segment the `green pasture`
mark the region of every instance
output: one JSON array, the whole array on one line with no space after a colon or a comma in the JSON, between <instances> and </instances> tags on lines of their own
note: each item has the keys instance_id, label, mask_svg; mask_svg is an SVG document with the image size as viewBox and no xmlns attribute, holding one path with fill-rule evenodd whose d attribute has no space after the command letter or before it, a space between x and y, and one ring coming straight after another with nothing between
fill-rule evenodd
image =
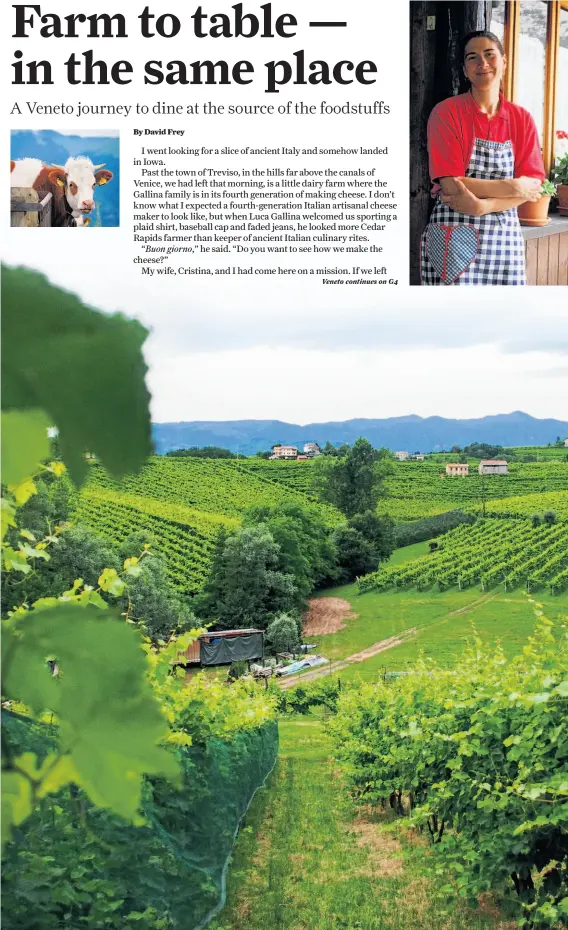
<instances>
[{"instance_id":1,"label":"green pasture","mask_svg":"<svg viewBox=\"0 0 568 930\"><path fill-rule=\"evenodd\" d=\"M429 553L429 541L424 541L396 549L392 554L389 560L385 564L389 566L393 566L398 565L409 560Z\"/></svg>"},{"instance_id":2,"label":"green pasture","mask_svg":"<svg viewBox=\"0 0 568 930\"><path fill-rule=\"evenodd\" d=\"M355 584L325 591L323 596L339 597L349 602L355 615L339 633L309 639L318 644L318 651L332 660L338 660L354 654L374 644L410 629L418 631L410 639L373 657L342 670L338 674L342 680L372 680L386 669L408 668L422 653L446 664L454 664L475 631L487 642L502 644L506 654L511 657L520 650L535 628L536 618L534 607L527 595L519 591L506 593L496 589L484 594L477 589L463 591L429 592L406 591L395 593L373 591L360 595ZM536 599L543 605L545 615L552 619L568 615L568 596L557 597L537 595Z\"/></svg>"}]
</instances>

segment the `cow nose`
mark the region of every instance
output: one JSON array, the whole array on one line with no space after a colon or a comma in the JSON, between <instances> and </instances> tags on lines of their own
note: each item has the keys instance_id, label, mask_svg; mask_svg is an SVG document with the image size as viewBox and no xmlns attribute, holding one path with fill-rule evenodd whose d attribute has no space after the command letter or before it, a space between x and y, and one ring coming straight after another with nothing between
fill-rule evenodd
<instances>
[{"instance_id":1,"label":"cow nose","mask_svg":"<svg viewBox=\"0 0 568 930\"><path fill-rule=\"evenodd\" d=\"M83 200L81 205L81 209L90 210L92 210L94 206L94 201L92 200Z\"/></svg>"}]
</instances>

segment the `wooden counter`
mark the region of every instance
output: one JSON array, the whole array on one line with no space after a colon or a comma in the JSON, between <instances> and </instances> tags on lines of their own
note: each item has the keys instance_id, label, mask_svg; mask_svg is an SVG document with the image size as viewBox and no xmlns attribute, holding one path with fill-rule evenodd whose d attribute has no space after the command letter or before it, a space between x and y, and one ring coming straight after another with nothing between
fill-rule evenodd
<instances>
[{"instance_id":1,"label":"wooden counter","mask_svg":"<svg viewBox=\"0 0 568 930\"><path fill-rule=\"evenodd\" d=\"M523 234L526 245L527 279L528 285L551 286L568 285L568 218L553 213L550 225L543 227L523 227Z\"/></svg>"}]
</instances>

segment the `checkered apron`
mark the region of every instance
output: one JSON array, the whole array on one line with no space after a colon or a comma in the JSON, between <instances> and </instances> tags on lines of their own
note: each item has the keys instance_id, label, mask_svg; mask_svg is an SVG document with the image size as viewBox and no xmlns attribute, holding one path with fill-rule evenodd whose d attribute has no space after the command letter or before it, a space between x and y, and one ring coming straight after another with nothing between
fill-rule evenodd
<instances>
[{"instance_id":1,"label":"checkered apron","mask_svg":"<svg viewBox=\"0 0 568 930\"><path fill-rule=\"evenodd\" d=\"M461 214L443 203L439 196L421 241L421 285L464 285L471 284L494 285L526 285L525 248L516 208L498 213L491 213L480 217ZM511 141L501 143L476 138L466 176L484 180L499 180L514 178L514 154Z\"/></svg>"}]
</instances>

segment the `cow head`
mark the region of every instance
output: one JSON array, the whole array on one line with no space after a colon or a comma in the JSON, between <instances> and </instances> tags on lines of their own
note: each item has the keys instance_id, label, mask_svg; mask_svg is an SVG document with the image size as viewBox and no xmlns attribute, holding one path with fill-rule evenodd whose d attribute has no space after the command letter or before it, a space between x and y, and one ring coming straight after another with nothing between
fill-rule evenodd
<instances>
[{"instance_id":1,"label":"cow head","mask_svg":"<svg viewBox=\"0 0 568 930\"><path fill-rule=\"evenodd\" d=\"M113 177L112 171L102 170L104 165L94 165L90 159L83 156L75 158L69 158L64 167L58 166L52 166L48 175L50 181L64 189L65 196L71 210L76 214L87 214L94 208L94 191L95 187L109 182Z\"/></svg>"}]
</instances>

